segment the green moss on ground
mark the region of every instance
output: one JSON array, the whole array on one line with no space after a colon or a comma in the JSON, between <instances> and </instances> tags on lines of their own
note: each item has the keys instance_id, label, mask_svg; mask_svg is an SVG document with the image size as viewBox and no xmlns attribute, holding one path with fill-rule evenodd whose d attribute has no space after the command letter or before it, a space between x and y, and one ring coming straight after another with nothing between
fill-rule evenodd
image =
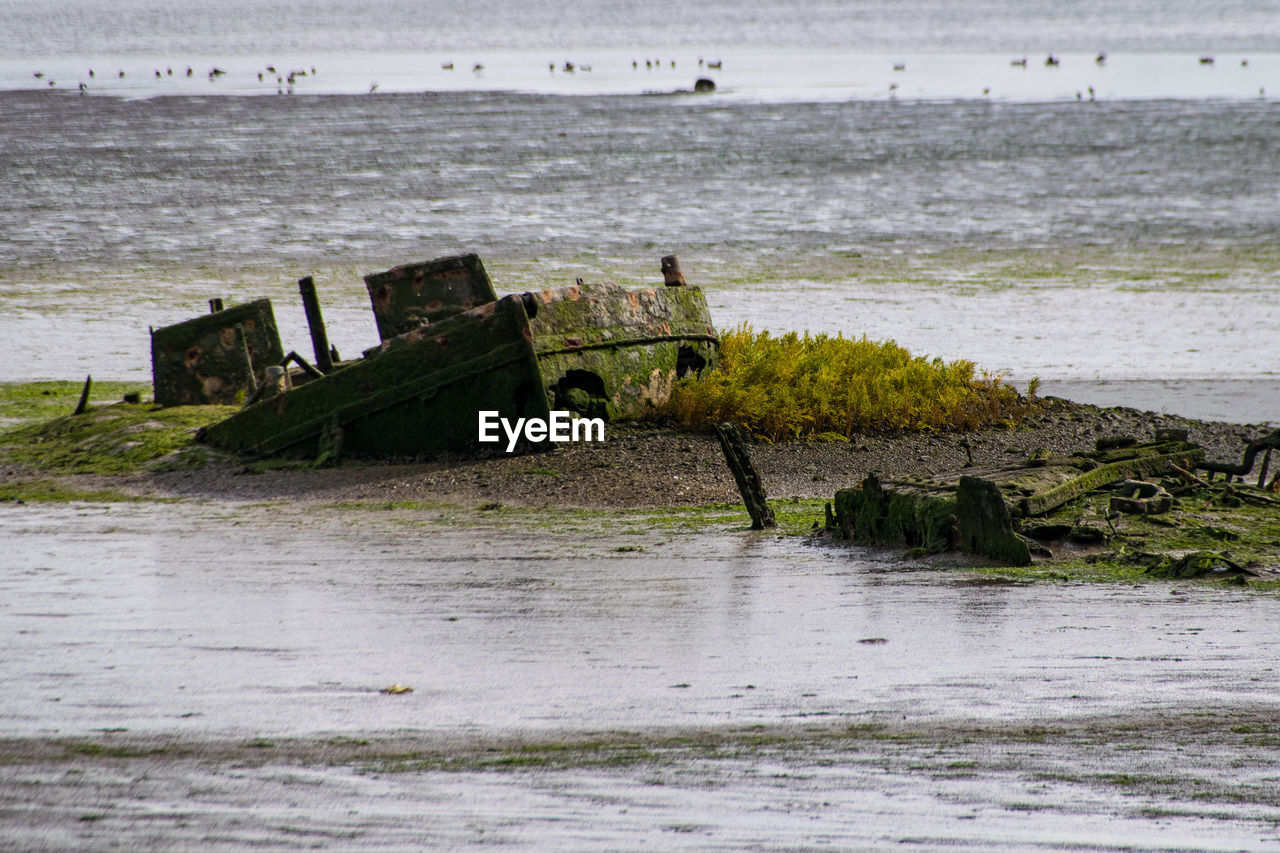
<instances>
[{"instance_id":1,"label":"green moss on ground","mask_svg":"<svg viewBox=\"0 0 1280 853\"><path fill-rule=\"evenodd\" d=\"M64 486L54 481L42 479L19 479L0 483L0 503L55 503L78 502L102 503L130 501L137 499L120 491L105 489L77 489Z\"/></svg>"},{"instance_id":2,"label":"green moss on ground","mask_svg":"<svg viewBox=\"0 0 1280 853\"><path fill-rule=\"evenodd\" d=\"M587 534L604 531L611 535L632 533L640 535L658 531L689 533L720 531L736 532L749 530L751 522L743 504L735 503L649 508L579 508L519 507L490 503L475 507L430 501L408 500L393 501L373 500L369 501L349 501L326 505L331 509L387 513L411 524L540 531L552 534ZM778 526L760 534L792 536L815 534L823 523L825 501L821 499L770 500Z\"/></svg>"},{"instance_id":3,"label":"green moss on ground","mask_svg":"<svg viewBox=\"0 0 1280 853\"><path fill-rule=\"evenodd\" d=\"M0 431L17 427L31 422L47 420L69 414L76 409L84 382L74 381L40 381L19 383L0 383ZM91 387L90 404L97 404L120 401L126 393L135 392L148 397L151 386L134 382L93 382Z\"/></svg>"},{"instance_id":4,"label":"green moss on ground","mask_svg":"<svg viewBox=\"0 0 1280 853\"><path fill-rule=\"evenodd\" d=\"M82 415L65 414L51 420L28 423L0 432L0 463L37 471L44 475L83 474L121 474L147 467L193 467L202 464L212 455L208 448L193 442L197 429L223 418L236 409L228 406L195 406L158 409L149 404L120 403L92 406ZM20 407L36 405L33 401L44 397L43 391L26 386L7 385L0 387L0 398ZM60 388L46 389L61 394Z\"/></svg>"}]
</instances>

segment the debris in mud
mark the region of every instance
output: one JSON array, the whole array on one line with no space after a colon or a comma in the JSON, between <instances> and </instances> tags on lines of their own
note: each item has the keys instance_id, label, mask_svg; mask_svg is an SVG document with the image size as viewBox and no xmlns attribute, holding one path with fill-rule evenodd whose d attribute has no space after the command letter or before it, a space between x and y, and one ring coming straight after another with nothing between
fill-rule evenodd
<instances>
[{"instance_id":1,"label":"debris in mud","mask_svg":"<svg viewBox=\"0 0 1280 853\"><path fill-rule=\"evenodd\" d=\"M1158 431L1156 441L1139 443L1131 438L1101 438L1095 451L1059 457L1034 452L1023 464L968 469L956 474L882 482L872 474L858 486L835 493L833 527L836 537L867 544L904 546L922 553L957 550L1020 566L1030 565L1033 556L1050 557L1112 546L1113 550L1089 558L1143 566L1149 575L1172 578L1260 576L1225 551L1171 546L1176 542L1241 542L1242 533L1207 521L1204 513L1248 507L1280 507L1261 485L1254 486L1238 481L1251 473L1255 457L1280 445L1280 430L1248 444L1240 464L1204 461L1202 448L1188 441L1186 431ZM1198 470L1226 474L1226 481L1214 483L1191 472ZM1137 547L1169 541L1169 549L1153 553Z\"/></svg>"},{"instance_id":2,"label":"debris in mud","mask_svg":"<svg viewBox=\"0 0 1280 853\"><path fill-rule=\"evenodd\" d=\"M381 689L379 692L386 695L402 695L414 692L414 688L409 686L403 685L398 682L388 687Z\"/></svg>"}]
</instances>

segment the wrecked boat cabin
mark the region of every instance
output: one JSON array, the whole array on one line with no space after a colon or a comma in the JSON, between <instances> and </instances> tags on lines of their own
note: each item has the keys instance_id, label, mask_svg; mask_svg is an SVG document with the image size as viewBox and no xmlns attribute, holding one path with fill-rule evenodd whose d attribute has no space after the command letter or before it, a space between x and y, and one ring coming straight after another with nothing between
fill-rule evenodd
<instances>
[{"instance_id":1,"label":"wrecked boat cabin","mask_svg":"<svg viewBox=\"0 0 1280 853\"><path fill-rule=\"evenodd\" d=\"M215 446L252 455L412 457L429 458L445 454L478 455L494 450L478 441L478 412L495 410L502 418L547 418L551 410L568 410L584 417L618 419L637 416L666 401L677 378L715 365L718 341L702 291L685 284L675 255L663 259L664 286L630 289L609 283L575 285L497 297L480 258L472 254L401 266L364 277L381 341L355 360L343 361L329 344L311 278L299 282L315 353L315 364L282 348L269 299L226 308L212 299L211 313L151 332L154 386L157 405L246 403L239 412L205 429L200 437ZM517 451L538 449L525 442Z\"/></svg>"}]
</instances>

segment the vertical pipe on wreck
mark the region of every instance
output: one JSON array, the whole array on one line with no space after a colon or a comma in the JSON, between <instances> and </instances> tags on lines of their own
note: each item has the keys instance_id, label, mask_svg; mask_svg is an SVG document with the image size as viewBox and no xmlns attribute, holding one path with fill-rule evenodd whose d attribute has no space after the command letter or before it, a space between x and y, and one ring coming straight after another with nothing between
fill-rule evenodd
<instances>
[{"instance_id":1,"label":"vertical pipe on wreck","mask_svg":"<svg viewBox=\"0 0 1280 853\"><path fill-rule=\"evenodd\" d=\"M679 256L675 255L668 255L661 258L661 270L664 277L664 284L670 287L683 286L686 284L680 264Z\"/></svg>"},{"instance_id":2,"label":"vertical pipe on wreck","mask_svg":"<svg viewBox=\"0 0 1280 853\"><path fill-rule=\"evenodd\" d=\"M235 325L236 346L242 355L247 378L246 380L247 386L246 399L250 399L257 390L258 385L248 341L243 323Z\"/></svg>"},{"instance_id":3,"label":"vertical pipe on wreck","mask_svg":"<svg viewBox=\"0 0 1280 853\"><path fill-rule=\"evenodd\" d=\"M307 276L298 281L300 291L314 349L316 366L322 373L327 374L333 371L332 351L329 344L314 282L313 277Z\"/></svg>"}]
</instances>

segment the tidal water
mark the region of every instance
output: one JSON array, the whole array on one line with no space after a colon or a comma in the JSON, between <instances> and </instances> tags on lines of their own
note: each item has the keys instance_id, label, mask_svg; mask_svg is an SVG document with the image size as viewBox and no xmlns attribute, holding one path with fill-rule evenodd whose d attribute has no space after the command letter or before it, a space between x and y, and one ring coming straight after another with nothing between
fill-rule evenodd
<instances>
[{"instance_id":1,"label":"tidal water","mask_svg":"<svg viewBox=\"0 0 1280 853\"><path fill-rule=\"evenodd\" d=\"M1280 289L1273 252L1280 236L1280 132L1273 95L1280 93L1280 3L1252 1L1216 5L1210 16L1196 3L882 2L650 4L594 3L303 3L0 2L0 378L148 377L146 329L192 316L211 298L274 297L288 348L307 348L291 281L316 273L339 347L354 353L374 343L359 274L451 253L475 250L492 266L500 292L604 278L655 278L658 255L680 253L693 281L706 285L718 325L890 337L923 355L965 359L1020 380L1148 383L1120 400L1242 421L1280 421ZM940 256L926 275L874 276L856 262ZM1040 252L1082 252L1070 275L1045 278L1030 270ZM992 250L1031 261L983 275L980 254ZM1178 269L1182 252L1217 258L1212 271ZM1156 257L1130 275L1110 270L1112 257ZM717 79L715 95L682 94L700 74ZM1211 385L1226 379L1252 389L1243 398ZM75 342L51 349L51 335Z\"/></svg>"}]
</instances>

